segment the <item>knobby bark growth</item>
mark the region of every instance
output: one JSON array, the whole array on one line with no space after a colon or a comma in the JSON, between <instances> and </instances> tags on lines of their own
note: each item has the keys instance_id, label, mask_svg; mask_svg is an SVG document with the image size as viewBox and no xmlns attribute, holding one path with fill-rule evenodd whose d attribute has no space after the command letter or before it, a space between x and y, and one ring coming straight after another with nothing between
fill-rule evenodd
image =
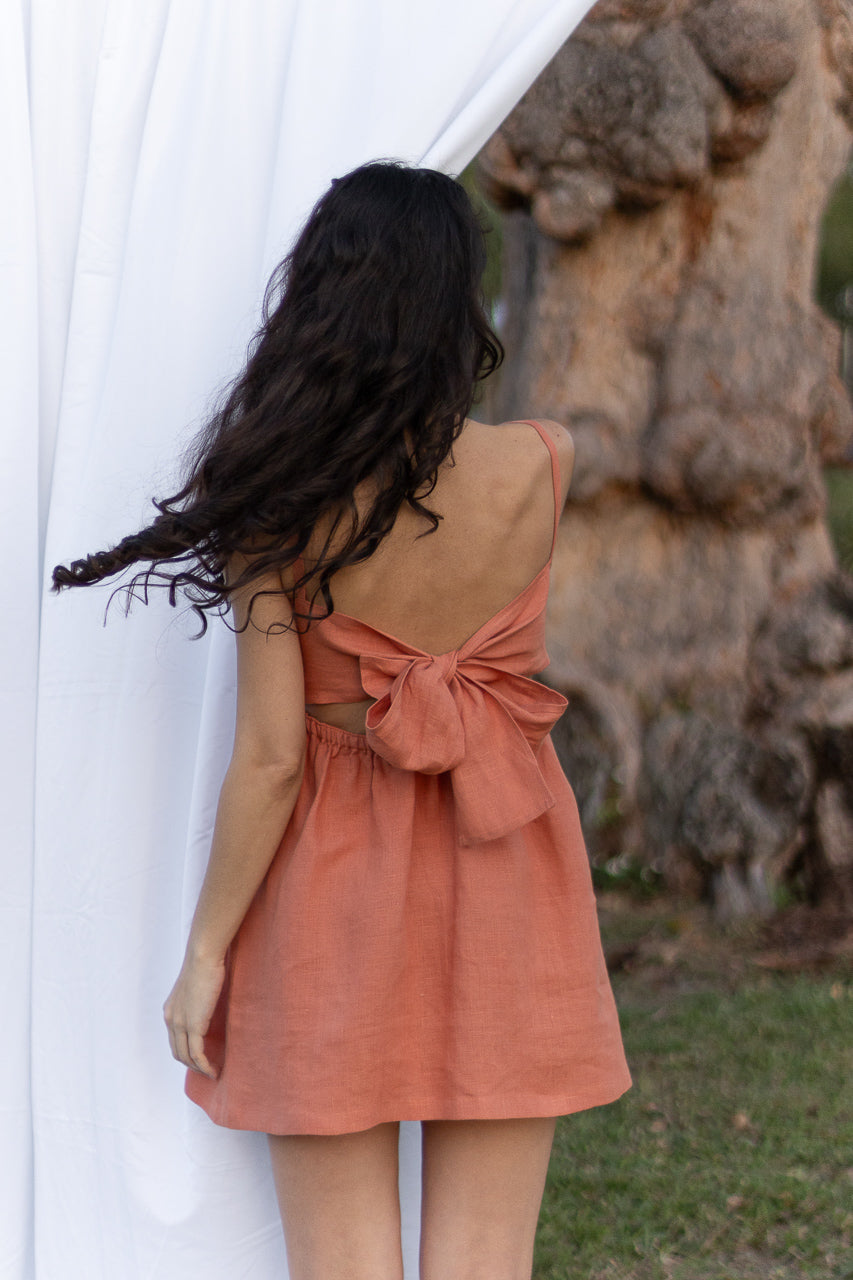
<instances>
[{"instance_id":1,"label":"knobby bark growth","mask_svg":"<svg viewBox=\"0 0 853 1280\"><path fill-rule=\"evenodd\" d=\"M853 117L853 5L850 0L601 0L480 154L481 181L503 210L505 335L511 356L490 409L504 420L532 411L567 423L575 437L578 462L554 566L548 679L571 698L558 743L580 803L591 852L598 860L624 853L656 864L674 884L710 892L726 915L767 908L773 881L794 875L813 895L840 894L853 903L853 581L839 570L827 530L822 465L850 457L853 415L838 374L838 333L812 302L818 228L827 196L848 155Z\"/></svg>"}]
</instances>

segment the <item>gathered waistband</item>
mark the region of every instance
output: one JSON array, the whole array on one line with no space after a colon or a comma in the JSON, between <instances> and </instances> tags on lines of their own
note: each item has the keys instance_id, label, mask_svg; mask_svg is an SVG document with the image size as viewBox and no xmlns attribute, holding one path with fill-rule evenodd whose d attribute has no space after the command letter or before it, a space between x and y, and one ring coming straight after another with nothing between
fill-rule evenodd
<instances>
[{"instance_id":1,"label":"gathered waistband","mask_svg":"<svg viewBox=\"0 0 853 1280\"><path fill-rule=\"evenodd\" d=\"M307 731L310 737L332 744L340 748L371 754L372 750L368 743L366 734L347 730L320 720L306 712L305 717Z\"/></svg>"}]
</instances>

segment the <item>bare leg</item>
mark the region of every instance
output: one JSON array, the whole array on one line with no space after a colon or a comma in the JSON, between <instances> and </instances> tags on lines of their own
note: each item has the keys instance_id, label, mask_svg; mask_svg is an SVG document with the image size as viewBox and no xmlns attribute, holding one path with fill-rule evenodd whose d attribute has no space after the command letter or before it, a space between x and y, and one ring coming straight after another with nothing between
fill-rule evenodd
<instances>
[{"instance_id":1,"label":"bare leg","mask_svg":"<svg viewBox=\"0 0 853 1280\"><path fill-rule=\"evenodd\" d=\"M274 1177L283 1225L291 1280L402 1280L402 1267L398 1181L398 1125L390 1122L359 1133L330 1136L300 1135L268 1135Z\"/></svg>"},{"instance_id":2,"label":"bare leg","mask_svg":"<svg viewBox=\"0 0 853 1280\"><path fill-rule=\"evenodd\" d=\"M421 1280L530 1280L535 1234L555 1127L554 1118L474 1121L432 1121L423 1123L423 1187L421 1252Z\"/></svg>"}]
</instances>

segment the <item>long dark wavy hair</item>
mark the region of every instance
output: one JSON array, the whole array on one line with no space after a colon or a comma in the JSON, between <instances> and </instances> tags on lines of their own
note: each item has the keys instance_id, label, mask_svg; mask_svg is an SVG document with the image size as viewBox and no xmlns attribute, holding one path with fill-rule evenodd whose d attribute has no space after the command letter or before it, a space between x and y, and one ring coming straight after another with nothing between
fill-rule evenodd
<instances>
[{"instance_id":1,"label":"long dark wavy hair","mask_svg":"<svg viewBox=\"0 0 853 1280\"><path fill-rule=\"evenodd\" d=\"M153 503L159 512L152 523L110 548L53 569L53 590L99 582L141 562L147 565L119 590L147 602L150 585L166 587L172 606L182 594L199 616L203 635L209 612L227 613L231 595L272 570L282 571L300 559L320 518L330 516L330 529L318 559L295 578L291 591L312 585L309 624L318 594L332 612L331 577L342 568L368 558L391 528L404 501L437 529L440 516L424 504L471 408L477 383L499 366L504 352L486 317L480 283L486 259L483 229L462 185L444 174L388 161L367 164L334 181L315 206L291 252L274 271L265 294L261 327L250 345L247 363L191 446L178 493ZM373 477L373 503L360 514L354 496L357 485ZM248 557L246 568L226 581L226 566L236 552Z\"/></svg>"}]
</instances>

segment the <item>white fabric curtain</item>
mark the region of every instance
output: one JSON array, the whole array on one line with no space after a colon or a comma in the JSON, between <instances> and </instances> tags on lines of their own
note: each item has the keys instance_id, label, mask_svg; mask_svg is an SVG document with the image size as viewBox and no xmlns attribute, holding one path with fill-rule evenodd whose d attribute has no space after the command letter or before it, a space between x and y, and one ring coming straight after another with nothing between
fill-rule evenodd
<instances>
[{"instance_id":1,"label":"white fabric curtain","mask_svg":"<svg viewBox=\"0 0 853 1280\"><path fill-rule=\"evenodd\" d=\"M0 518L5 614L0 640L3 889L0 939L6 1032L0 1063L3 1165L0 1204L1 1280L279 1279L286 1271L264 1137L219 1129L182 1094L182 1069L170 1058L160 1007L176 975L207 852L218 785L228 759L233 725L232 637L220 623L197 645L186 640L192 625L157 599L125 621L116 606L103 626L108 588L48 596L49 570L55 563L107 545L151 518L150 496L171 492L178 454L218 388L241 364L267 276L328 179L371 157L398 157L457 172L471 157L585 13L592 0L359 0L0 0L0 456L4 476ZM406 1130L403 1169L409 1275L416 1275L417 1131Z\"/></svg>"}]
</instances>

